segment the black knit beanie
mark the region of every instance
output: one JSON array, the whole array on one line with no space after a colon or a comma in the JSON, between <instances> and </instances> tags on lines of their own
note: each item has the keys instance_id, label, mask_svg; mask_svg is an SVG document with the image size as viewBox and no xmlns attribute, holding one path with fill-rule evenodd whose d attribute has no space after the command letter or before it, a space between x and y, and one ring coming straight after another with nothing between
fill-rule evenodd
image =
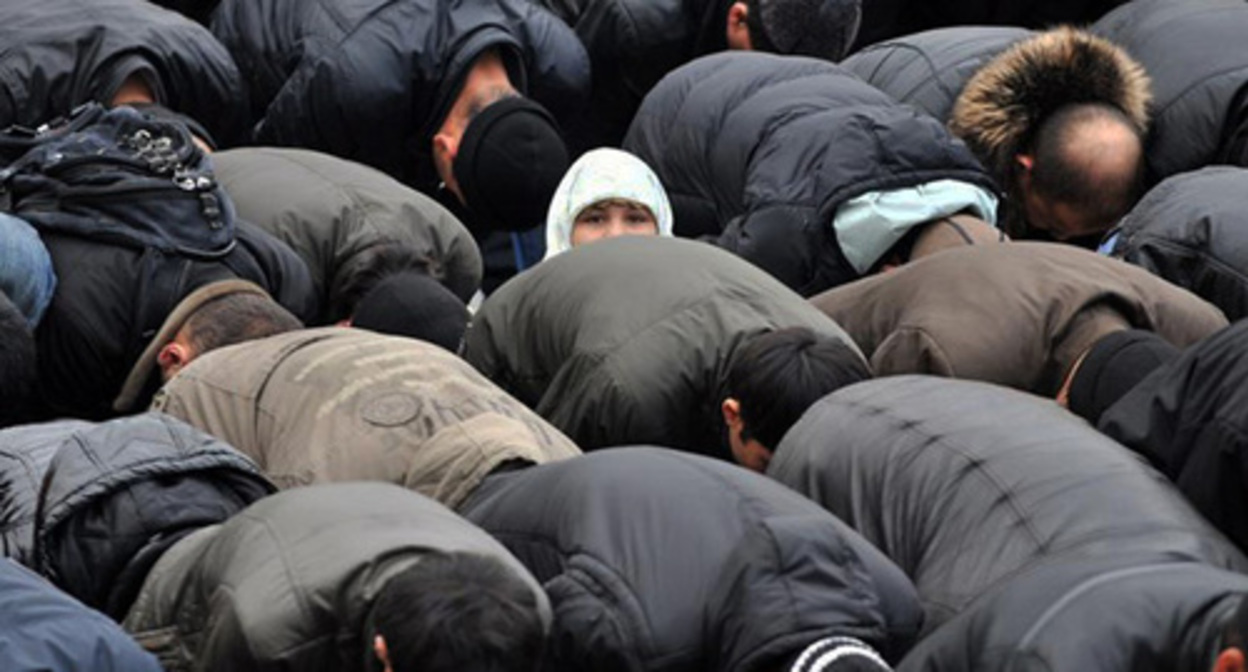
<instances>
[{"instance_id":1,"label":"black knit beanie","mask_svg":"<svg viewBox=\"0 0 1248 672\"><path fill-rule=\"evenodd\" d=\"M352 326L371 330L379 333L413 338L436 344L451 352L457 352L467 327L469 313L464 303L448 289L429 276L416 272L401 272L383 280L360 299L352 318Z\"/></svg>"},{"instance_id":2,"label":"black knit beanie","mask_svg":"<svg viewBox=\"0 0 1248 672\"><path fill-rule=\"evenodd\" d=\"M802 55L838 62L846 56L857 35L862 17L862 0L754 0L757 7L756 26L762 37L761 44L754 46L759 50L788 55Z\"/></svg>"},{"instance_id":3,"label":"black knit beanie","mask_svg":"<svg viewBox=\"0 0 1248 672\"><path fill-rule=\"evenodd\" d=\"M513 231L531 229L544 223L550 202L559 183L569 166L568 151L552 116L539 104L523 97L511 97L491 104L470 121L463 135L452 167L475 227Z\"/></svg>"},{"instance_id":4,"label":"black knit beanie","mask_svg":"<svg viewBox=\"0 0 1248 672\"><path fill-rule=\"evenodd\" d=\"M1152 332L1140 330L1126 330L1112 333L1097 341L1079 365L1069 389L1069 409L1095 425L1102 414L1154 370L1178 356L1180 350Z\"/></svg>"}]
</instances>

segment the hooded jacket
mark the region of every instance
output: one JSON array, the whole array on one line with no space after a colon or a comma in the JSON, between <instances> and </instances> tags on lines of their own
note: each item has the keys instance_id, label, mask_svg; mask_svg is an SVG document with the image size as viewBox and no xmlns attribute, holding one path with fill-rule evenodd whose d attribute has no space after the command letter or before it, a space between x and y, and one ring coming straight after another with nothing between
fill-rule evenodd
<instances>
[{"instance_id":1,"label":"hooded jacket","mask_svg":"<svg viewBox=\"0 0 1248 672\"><path fill-rule=\"evenodd\" d=\"M1120 45L1144 66L1154 83L1153 126L1146 149L1149 174L1153 182L1212 164L1225 163L1248 166L1248 56L1241 47L1243 36L1248 29L1248 6L1235 0L1198 0L1176 3L1154 0L1138 0L1125 4L1095 23L1090 29Z\"/></svg>"},{"instance_id":2,"label":"hooded jacket","mask_svg":"<svg viewBox=\"0 0 1248 672\"><path fill-rule=\"evenodd\" d=\"M345 3L328 0L223 0L213 16L212 31L226 46L246 73L256 127L255 138L259 143L303 147L366 163L424 192L433 193L438 183L430 155L432 137L449 111L474 60L488 49L500 49L514 88L547 107L559 119L578 112L590 88L588 60L574 33L554 16L527 0L373 0Z\"/></svg>"},{"instance_id":3,"label":"hooded jacket","mask_svg":"<svg viewBox=\"0 0 1248 672\"><path fill-rule=\"evenodd\" d=\"M158 414L145 414L112 421L67 434L48 467L39 496L34 533L34 567L72 596L118 620L125 615L151 567L168 548L195 529L221 522L274 489L253 463L231 447L172 418Z\"/></svg>"},{"instance_id":4,"label":"hooded jacket","mask_svg":"<svg viewBox=\"0 0 1248 672\"><path fill-rule=\"evenodd\" d=\"M1057 405L1034 396L983 383L916 376L902 376L863 382L834 392L808 410L777 447L766 474L818 502L890 557L914 582L925 609L924 631L930 633L972 604L974 600L1037 565L1052 561L1150 551L1242 572L1248 568L1248 560L1191 507L1174 488L1138 458Z\"/></svg>"},{"instance_id":5,"label":"hooded jacket","mask_svg":"<svg viewBox=\"0 0 1248 672\"><path fill-rule=\"evenodd\" d=\"M168 259L157 253L73 236L47 233L42 236L51 256L58 279L58 290L36 332L42 403L50 416L70 416L97 420L116 416L112 403L122 389L131 370L168 311L195 290L216 281L239 278L253 282L302 320L316 319L317 302L306 264L286 245L246 222L239 221L235 248L222 260Z\"/></svg>"},{"instance_id":6,"label":"hooded jacket","mask_svg":"<svg viewBox=\"0 0 1248 672\"><path fill-rule=\"evenodd\" d=\"M1075 361L1102 336L1123 328L1151 330L1177 347L1185 347L1228 324L1220 310L1196 296L1134 266L1068 245L1032 242L967 247L945 251L905 265L890 273L868 278L814 297L810 302L845 328L867 355L877 375L920 373L989 382L1054 398Z\"/></svg>"},{"instance_id":7,"label":"hooded jacket","mask_svg":"<svg viewBox=\"0 0 1248 672\"><path fill-rule=\"evenodd\" d=\"M547 669L616 672L710 670L734 672L773 670L817 640L834 635L853 636L890 655L899 655L908 647L922 620L911 584L893 564L841 522L802 497L745 469L708 459L657 448L620 448L564 462L491 477L464 509L464 515L503 542L545 587L555 613Z\"/></svg>"},{"instance_id":8,"label":"hooded jacket","mask_svg":"<svg viewBox=\"0 0 1248 672\"><path fill-rule=\"evenodd\" d=\"M396 244L435 264L443 275L443 283L466 303L479 288L482 274L482 257L469 231L442 205L380 172L357 163L301 149L247 148L215 153L212 158L217 178L234 202L238 215L289 245L308 265L325 321L335 321L330 313L335 288L352 281L353 264L359 264L359 256L384 243Z\"/></svg>"},{"instance_id":9,"label":"hooded jacket","mask_svg":"<svg viewBox=\"0 0 1248 672\"><path fill-rule=\"evenodd\" d=\"M4 609L0 610L0 667L8 672L160 672L161 668L156 659L143 651L117 624L101 614L85 607L39 577L11 560L0 560L0 593L3 597Z\"/></svg>"},{"instance_id":10,"label":"hooded jacket","mask_svg":"<svg viewBox=\"0 0 1248 672\"><path fill-rule=\"evenodd\" d=\"M544 260L572 249L571 239L577 218L587 207L607 199L629 200L645 206L655 220L657 236L673 236L673 217L671 205L661 181L645 163L627 152L605 147L587 152L572 165L560 183L551 202L546 223L546 254Z\"/></svg>"},{"instance_id":11,"label":"hooded jacket","mask_svg":"<svg viewBox=\"0 0 1248 672\"><path fill-rule=\"evenodd\" d=\"M153 407L227 441L252 458L281 488L348 480L386 481L403 485L454 508L491 472L508 462L540 463L577 456L580 452L568 438L452 354L435 345L408 338L390 337L355 328L328 327L287 333L204 353L170 380L158 394Z\"/></svg>"},{"instance_id":12,"label":"hooded jacket","mask_svg":"<svg viewBox=\"0 0 1248 672\"><path fill-rule=\"evenodd\" d=\"M646 98L623 145L651 166L662 179L675 208L677 233L683 236L715 235L718 244L762 268L799 293L810 295L860 276L845 258L831 224L838 210L847 201L869 192L910 187L939 180L959 180L994 192L992 181L966 147L934 120L896 102L843 69L825 61L748 52L711 55L681 68L664 79Z\"/></svg>"},{"instance_id":13,"label":"hooded jacket","mask_svg":"<svg viewBox=\"0 0 1248 672\"><path fill-rule=\"evenodd\" d=\"M778 328L804 325L819 334L848 341L840 327L761 270L715 247L694 241L648 237L624 237L599 241L562 254L509 281L485 301L466 334L464 356L477 369L568 435L584 450L617 445L646 443L727 457L720 406L726 395L726 376L737 349L756 335Z\"/></svg>"},{"instance_id":14,"label":"hooded jacket","mask_svg":"<svg viewBox=\"0 0 1248 672\"><path fill-rule=\"evenodd\" d=\"M246 94L241 76L228 52L201 26L180 15L141 0L6 0L0 7L0 41L6 48L0 59L0 129L16 124L32 129L68 113L77 106L90 101L109 103L128 76L138 76L147 84L159 104L190 116L203 124L220 144L236 144L246 139Z\"/></svg>"},{"instance_id":15,"label":"hooded jacket","mask_svg":"<svg viewBox=\"0 0 1248 672\"><path fill-rule=\"evenodd\" d=\"M1243 574L1159 554L1131 553L1049 562L1004 584L1001 589L977 601L963 614L920 642L897 668L898 672L972 670L987 672L1053 672L1073 670L1084 672L1209 672L1222 645L1221 632L1248 591L1248 579Z\"/></svg>"},{"instance_id":16,"label":"hooded jacket","mask_svg":"<svg viewBox=\"0 0 1248 672\"><path fill-rule=\"evenodd\" d=\"M1103 413L1096 425L1102 432L1140 454L1174 482L1195 507L1242 548L1248 549L1248 518L1242 505L1248 494L1245 466L1248 462L1248 444L1245 440L1245 429L1248 425L1248 362L1244 345L1248 322L1241 321L1187 349L1180 357L1158 368Z\"/></svg>"},{"instance_id":17,"label":"hooded jacket","mask_svg":"<svg viewBox=\"0 0 1248 672\"><path fill-rule=\"evenodd\" d=\"M153 568L123 626L150 649L157 651L168 672L187 672L191 670L355 672L378 669L371 639L374 603L388 580L434 552L473 552L499 559L532 586L544 622L549 623L549 603L530 575L497 541L434 501L386 483L351 483L314 486L281 493L249 507L221 525L204 527L175 545Z\"/></svg>"},{"instance_id":18,"label":"hooded jacket","mask_svg":"<svg viewBox=\"0 0 1248 672\"><path fill-rule=\"evenodd\" d=\"M57 450L68 435L91 427L90 423L71 420L15 427L0 431L0 547L3 557L11 558L26 566L33 566L34 523L40 488L48 466Z\"/></svg>"},{"instance_id":19,"label":"hooded jacket","mask_svg":"<svg viewBox=\"0 0 1248 672\"><path fill-rule=\"evenodd\" d=\"M1141 267L1204 298L1220 308L1233 321L1248 316L1248 223L1242 205L1242 195L1248 188L1248 170L1229 167L1211 167L1168 178L1145 195L1107 238L1107 245L1102 249L1110 255Z\"/></svg>"}]
</instances>

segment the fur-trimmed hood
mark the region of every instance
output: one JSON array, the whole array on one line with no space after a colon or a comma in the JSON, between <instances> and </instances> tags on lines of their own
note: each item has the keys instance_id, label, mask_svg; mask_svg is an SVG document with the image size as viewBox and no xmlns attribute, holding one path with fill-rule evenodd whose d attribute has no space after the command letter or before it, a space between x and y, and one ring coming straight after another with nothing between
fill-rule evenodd
<instances>
[{"instance_id":1,"label":"fur-trimmed hood","mask_svg":"<svg viewBox=\"0 0 1248 672\"><path fill-rule=\"evenodd\" d=\"M965 141L1002 184L1009 184L1011 160L1029 144L1041 120L1065 105L1076 103L1104 103L1118 108L1132 120L1142 135L1147 132L1151 85L1146 71L1121 48L1104 39L1070 27L1059 27L1018 43L982 68L971 78L956 101L949 124L950 129Z\"/></svg>"}]
</instances>

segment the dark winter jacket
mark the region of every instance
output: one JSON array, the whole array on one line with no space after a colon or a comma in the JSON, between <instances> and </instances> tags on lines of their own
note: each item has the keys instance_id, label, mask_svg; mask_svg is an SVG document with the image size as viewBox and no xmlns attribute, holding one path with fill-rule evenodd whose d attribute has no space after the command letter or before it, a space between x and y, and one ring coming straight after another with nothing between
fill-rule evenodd
<instances>
[{"instance_id":1,"label":"dark winter jacket","mask_svg":"<svg viewBox=\"0 0 1248 672\"><path fill-rule=\"evenodd\" d=\"M223 521L274 490L251 461L227 445L175 419L158 414L147 414L114 420L67 435L49 465L39 497L35 527L35 568L72 596L118 620L125 615L151 567L170 546L194 530Z\"/></svg>"},{"instance_id":2,"label":"dark winter jacket","mask_svg":"<svg viewBox=\"0 0 1248 672\"><path fill-rule=\"evenodd\" d=\"M315 319L318 310L312 282L305 263L283 243L251 225L239 221L235 249L221 261L201 261L184 258L182 266L161 261L156 255L146 256L142 250L67 235L43 234L59 281L57 291L36 333L42 405L52 414L98 419L114 416L113 403L137 359L167 315L180 300L199 287L222 279L241 278L258 284L303 321ZM169 277L151 270L157 267L173 271ZM147 400L140 400L134 407L141 408Z\"/></svg>"},{"instance_id":3,"label":"dark winter jacket","mask_svg":"<svg viewBox=\"0 0 1248 672\"><path fill-rule=\"evenodd\" d=\"M625 140L625 147L648 163L658 174L674 206L676 230L680 236L718 235L718 244L764 269L801 294L810 295L859 277L842 252L831 225L839 207L854 197L873 191L909 187L937 180L954 179L994 190L991 180L965 146L934 120L896 102L834 64L814 59L734 52L707 56L672 73L647 96Z\"/></svg>"},{"instance_id":4,"label":"dark winter jacket","mask_svg":"<svg viewBox=\"0 0 1248 672\"><path fill-rule=\"evenodd\" d=\"M373 604L389 579L434 552L473 552L499 559L530 584L544 619L549 620L549 605L536 582L498 542L436 502L393 485L378 483L349 483L304 487L269 497L218 526L207 526L177 543L155 564L124 624L148 649L157 651L168 672L195 670L337 672L359 672L378 669L371 638Z\"/></svg>"},{"instance_id":5,"label":"dark winter jacket","mask_svg":"<svg viewBox=\"0 0 1248 672\"><path fill-rule=\"evenodd\" d=\"M470 233L450 212L435 201L366 166L324 154L297 149L248 148L216 153L212 157L217 177L234 202L238 215L288 244L307 264L326 320L335 321L349 315L334 315L330 300L336 289L354 282L366 269L359 267L362 259L379 245L389 243L408 249L415 257L429 259L440 268L446 286L467 303L480 286L482 272L481 256Z\"/></svg>"},{"instance_id":6,"label":"dark winter jacket","mask_svg":"<svg viewBox=\"0 0 1248 672\"><path fill-rule=\"evenodd\" d=\"M926 611L924 630L930 632L991 590L1039 563L1082 557L1103 557L1138 551L1158 552L1240 572L1248 570L1248 559L1192 509L1172 486L1134 455L1048 400L983 383L904 375L860 383L835 392L814 405L778 444L767 475L814 499L888 555L914 582Z\"/></svg>"},{"instance_id":7,"label":"dark winter jacket","mask_svg":"<svg viewBox=\"0 0 1248 672\"><path fill-rule=\"evenodd\" d=\"M1243 504L1248 498L1248 355L1248 321L1242 320L1189 348L1177 359L1158 368L1101 415L1097 427L1107 435L1140 454L1178 485L1179 490L1214 524L1241 547L1248 550L1248 515Z\"/></svg>"},{"instance_id":8,"label":"dark winter jacket","mask_svg":"<svg viewBox=\"0 0 1248 672\"><path fill-rule=\"evenodd\" d=\"M1164 0L1135 0L1115 10L1092 26L1092 30L1119 44L1146 68L1154 83L1153 126L1146 150L1150 177L1155 181L1212 164L1229 163L1248 167L1248 55L1243 48L1243 37L1248 29L1248 5L1239 0L1194 0L1171 2Z\"/></svg>"},{"instance_id":9,"label":"dark winter jacket","mask_svg":"<svg viewBox=\"0 0 1248 672\"><path fill-rule=\"evenodd\" d=\"M1015 156L1027 151L1043 119L1067 104L1095 102L1116 107L1125 114L1142 134L1148 126L1149 80L1143 69L1116 45L1082 31L1064 28L1029 35L1012 28L972 28L958 27L931 31L885 43L846 60L847 67L900 100L914 104L947 121L950 129L967 143L1012 199L1005 212L1007 231L1015 238L1035 237L1035 232L1026 226L1015 181Z\"/></svg>"},{"instance_id":10,"label":"dark winter jacket","mask_svg":"<svg viewBox=\"0 0 1248 672\"><path fill-rule=\"evenodd\" d=\"M257 142L318 150L369 164L427 193L433 193L438 182L430 156L432 138L448 112L473 61L487 49L500 49L514 87L547 107L559 119L578 112L589 90L589 62L573 31L555 17L528 0L367 0L345 3L334 0L223 0L213 17L212 31L226 46L247 75Z\"/></svg>"},{"instance_id":11,"label":"dark winter jacket","mask_svg":"<svg viewBox=\"0 0 1248 672\"><path fill-rule=\"evenodd\" d=\"M1243 206L1243 194L1248 193L1248 170L1230 167L1212 167L1168 178L1145 195L1111 234L1105 251L1110 255L1142 267L1206 299L1223 310L1232 321L1248 316L1248 215Z\"/></svg>"},{"instance_id":12,"label":"dark winter jacket","mask_svg":"<svg viewBox=\"0 0 1248 672\"><path fill-rule=\"evenodd\" d=\"M182 16L142 0L6 0L0 4L0 43L5 46L0 58L0 129L17 123L32 129L70 112L74 107L93 100L107 105L125 80L132 75L140 76L163 106L190 116L203 124L219 143L234 144L246 139L246 95L241 76L228 52L203 27Z\"/></svg>"},{"instance_id":13,"label":"dark winter jacket","mask_svg":"<svg viewBox=\"0 0 1248 672\"><path fill-rule=\"evenodd\" d=\"M588 148L619 144L644 97L665 74L699 56L727 49L726 22L731 0L534 0L571 26L585 47L592 65L593 85L588 118L572 120L566 129L578 144Z\"/></svg>"},{"instance_id":14,"label":"dark winter jacket","mask_svg":"<svg viewBox=\"0 0 1248 672\"><path fill-rule=\"evenodd\" d=\"M685 672L689 671L750 672L781 669L781 664L818 639L835 635L855 636L889 655L902 654L919 627L921 616L912 585L892 563L836 518L792 492L740 467L659 448L624 448L491 477L462 511L503 543L543 582L555 613L548 670Z\"/></svg>"},{"instance_id":15,"label":"dark winter jacket","mask_svg":"<svg viewBox=\"0 0 1248 672\"><path fill-rule=\"evenodd\" d=\"M897 668L898 672L947 672L971 670L978 672L1209 672L1221 645L1222 630L1248 591L1248 576L1162 554L1111 554L1101 557L1051 561L1014 579L920 642Z\"/></svg>"},{"instance_id":16,"label":"dark winter jacket","mask_svg":"<svg viewBox=\"0 0 1248 672\"><path fill-rule=\"evenodd\" d=\"M32 556L34 523L40 487L49 463L68 435L92 427L90 423L78 421L60 421L51 423L20 426L0 431L0 543L3 557L12 558L27 566L33 566Z\"/></svg>"},{"instance_id":17,"label":"dark winter jacket","mask_svg":"<svg viewBox=\"0 0 1248 672\"><path fill-rule=\"evenodd\" d=\"M103 615L87 608L41 578L10 560L0 560L0 637L0 668L8 672L161 672L160 665L112 621Z\"/></svg>"},{"instance_id":18,"label":"dark winter jacket","mask_svg":"<svg viewBox=\"0 0 1248 672\"><path fill-rule=\"evenodd\" d=\"M584 450L616 445L648 443L727 457L720 406L726 395L726 377L735 351L751 338L779 327L805 326L822 335L849 341L839 326L769 276L736 257L705 243L671 238L629 237L594 242L557 256L508 282L484 302L466 336L464 357L488 377L559 428Z\"/></svg>"}]
</instances>

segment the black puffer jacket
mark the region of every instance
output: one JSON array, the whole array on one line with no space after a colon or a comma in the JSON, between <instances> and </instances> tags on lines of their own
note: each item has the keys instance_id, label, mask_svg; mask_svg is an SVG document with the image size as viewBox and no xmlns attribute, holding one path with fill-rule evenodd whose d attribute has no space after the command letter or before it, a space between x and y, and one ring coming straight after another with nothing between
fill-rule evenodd
<instances>
[{"instance_id":1,"label":"black puffer jacket","mask_svg":"<svg viewBox=\"0 0 1248 672\"><path fill-rule=\"evenodd\" d=\"M12 558L27 566L33 566L33 529L40 487L48 465L68 434L92 427L89 423L78 421L59 421L50 423L15 427L0 432L0 543L3 557Z\"/></svg>"},{"instance_id":2,"label":"black puffer jacket","mask_svg":"<svg viewBox=\"0 0 1248 672\"><path fill-rule=\"evenodd\" d=\"M241 278L258 284L305 323L317 317L317 299L306 264L288 246L246 222L238 221L236 248L221 261L187 260L171 279L152 272L153 267L168 268L168 263L137 249L67 235L43 234L58 280L57 292L36 332L42 406L49 415L101 419L117 415L111 406L137 359L155 333L143 333L141 325L148 310L171 311L182 298L201 286L223 279ZM167 311L153 322L159 326Z\"/></svg>"},{"instance_id":3,"label":"black puffer jacket","mask_svg":"<svg viewBox=\"0 0 1248 672\"><path fill-rule=\"evenodd\" d=\"M702 58L671 73L647 96L625 140L625 148L641 157L657 172L672 200L679 235L719 234L719 244L757 265L803 295L810 295L859 277L842 253L831 225L838 208L848 200L871 191L909 187L936 180L955 179L993 190L992 182L970 151L937 121L899 104L838 66L821 60L754 53L722 53Z\"/></svg>"},{"instance_id":4,"label":"black puffer jacket","mask_svg":"<svg viewBox=\"0 0 1248 672\"><path fill-rule=\"evenodd\" d=\"M0 593L5 607L0 611L0 668L8 672L160 672L161 667L155 658L147 654L120 628L106 617L85 607L39 577L10 560L0 559Z\"/></svg>"},{"instance_id":5,"label":"black puffer jacket","mask_svg":"<svg viewBox=\"0 0 1248 672\"><path fill-rule=\"evenodd\" d=\"M276 490L250 459L223 443L171 417L154 413L120 419L69 434L49 465L39 499L35 527L35 567L72 596L118 620L124 617L154 562L179 539L197 529L223 521L255 501Z\"/></svg>"},{"instance_id":6,"label":"black puffer jacket","mask_svg":"<svg viewBox=\"0 0 1248 672\"><path fill-rule=\"evenodd\" d=\"M728 458L720 406L726 395L726 376L736 350L756 335L778 328L803 325L822 335L851 342L836 323L761 271L726 252L700 242L668 238L626 237L596 242L559 255L514 278L489 297L475 317L465 340L465 358L494 382L547 419L585 450L624 444L655 444Z\"/></svg>"},{"instance_id":7,"label":"black puffer jacket","mask_svg":"<svg viewBox=\"0 0 1248 672\"><path fill-rule=\"evenodd\" d=\"M128 76L141 75L163 105L200 121L220 144L240 143L247 138L246 95L239 72L230 56L205 28L178 14L159 8L144 0L6 0L0 4L0 43L5 45L0 58L0 129L17 123L32 129L92 100L108 104Z\"/></svg>"},{"instance_id":8,"label":"black puffer jacket","mask_svg":"<svg viewBox=\"0 0 1248 672\"><path fill-rule=\"evenodd\" d=\"M657 448L624 448L491 477L461 511L504 543L544 585L556 612L549 669L618 672L710 670L736 672L773 670L820 638L837 635L856 636L889 655L901 655L916 633L922 617L911 584L893 564L837 519L783 487L733 465Z\"/></svg>"},{"instance_id":9,"label":"black puffer jacket","mask_svg":"<svg viewBox=\"0 0 1248 672\"><path fill-rule=\"evenodd\" d=\"M1248 193L1248 170L1230 167L1212 167L1168 178L1145 195L1116 228L1107 251L1113 256L1142 267L1198 295L1216 305L1233 321L1248 316L1248 215L1243 206L1243 194Z\"/></svg>"},{"instance_id":10,"label":"black puffer jacket","mask_svg":"<svg viewBox=\"0 0 1248 672\"><path fill-rule=\"evenodd\" d=\"M966 84L977 71L1011 46L1034 35L1032 31L1019 27L961 26L906 35L871 45L845 59L841 65L900 102L912 105L943 122L950 120L954 104Z\"/></svg>"},{"instance_id":11,"label":"black puffer jacket","mask_svg":"<svg viewBox=\"0 0 1248 672\"><path fill-rule=\"evenodd\" d=\"M1115 10L1093 25L1091 29L1121 45L1146 68L1154 83L1153 125L1147 148L1147 163L1153 181L1216 163L1231 163L1248 167L1248 52L1242 47L1248 30L1248 5L1241 0L1188 0L1180 3L1166 0L1135 0Z\"/></svg>"},{"instance_id":12,"label":"black puffer jacket","mask_svg":"<svg viewBox=\"0 0 1248 672\"><path fill-rule=\"evenodd\" d=\"M1157 369L1102 414L1097 425L1102 432L1140 454L1176 483L1180 491L1215 525L1243 549L1248 549L1248 512L1244 505L1248 495L1248 321L1242 320L1190 347L1178 358Z\"/></svg>"},{"instance_id":13,"label":"black puffer jacket","mask_svg":"<svg viewBox=\"0 0 1248 672\"><path fill-rule=\"evenodd\" d=\"M1162 553L1236 571L1248 571L1248 560L1186 503L1175 489L1137 457L1048 400L984 383L904 375L860 383L835 392L813 406L787 434L776 450L767 474L815 500L859 532L898 564L914 581L926 610L925 630L930 632L991 590L1041 562L1079 557L1103 557L1138 551Z\"/></svg>"},{"instance_id":14,"label":"black puffer jacket","mask_svg":"<svg viewBox=\"0 0 1248 672\"><path fill-rule=\"evenodd\" d=\"M345 3L334 0L224 0L214 14L212 28L247 74L257 142L314 149L369 164L429 194L439 182L430 157L432 137L449 110L474 59L489 48L501 49L513 84L562 119L579 112L590 86L589 60L574 33L556 17L527 0L367 0Z\"/></svg>"},{"instance_id":15,"label":"black puffer jacket","mask_svg":"<svg viewBox=\"0 0 1248 672\"><path fill-rule=\"evenodd\" d=\"M946 672L972 670L979 672L1207 672L1213 669L1214 655L1226 644L1221 634L1248 591L1248 576L1162 554L1131 553L1049 562L1003 585L1001 589L973 604L966 612L920 642L897 668L898 672Z\"/></svg>"},{"instance_id":16,"label":"black puffer jacket","mask_svg":"<svg viewBox=\"0 0 1248 672\"><path fill-rule=\"evenodd\" d=\"M482 258L472 235L454 215L432 199L367 166L328 155L299 149L243 148L213 154L216 175L234 203L239 216L288 244L307 263L326 322L349 316L334 313L331 301L335 288L352 281L363 269L358 268L359 256L389 242L435 263L443 275L443 283L466 303L480 287L482 273Z\"/></svg>"}]
</instances>

